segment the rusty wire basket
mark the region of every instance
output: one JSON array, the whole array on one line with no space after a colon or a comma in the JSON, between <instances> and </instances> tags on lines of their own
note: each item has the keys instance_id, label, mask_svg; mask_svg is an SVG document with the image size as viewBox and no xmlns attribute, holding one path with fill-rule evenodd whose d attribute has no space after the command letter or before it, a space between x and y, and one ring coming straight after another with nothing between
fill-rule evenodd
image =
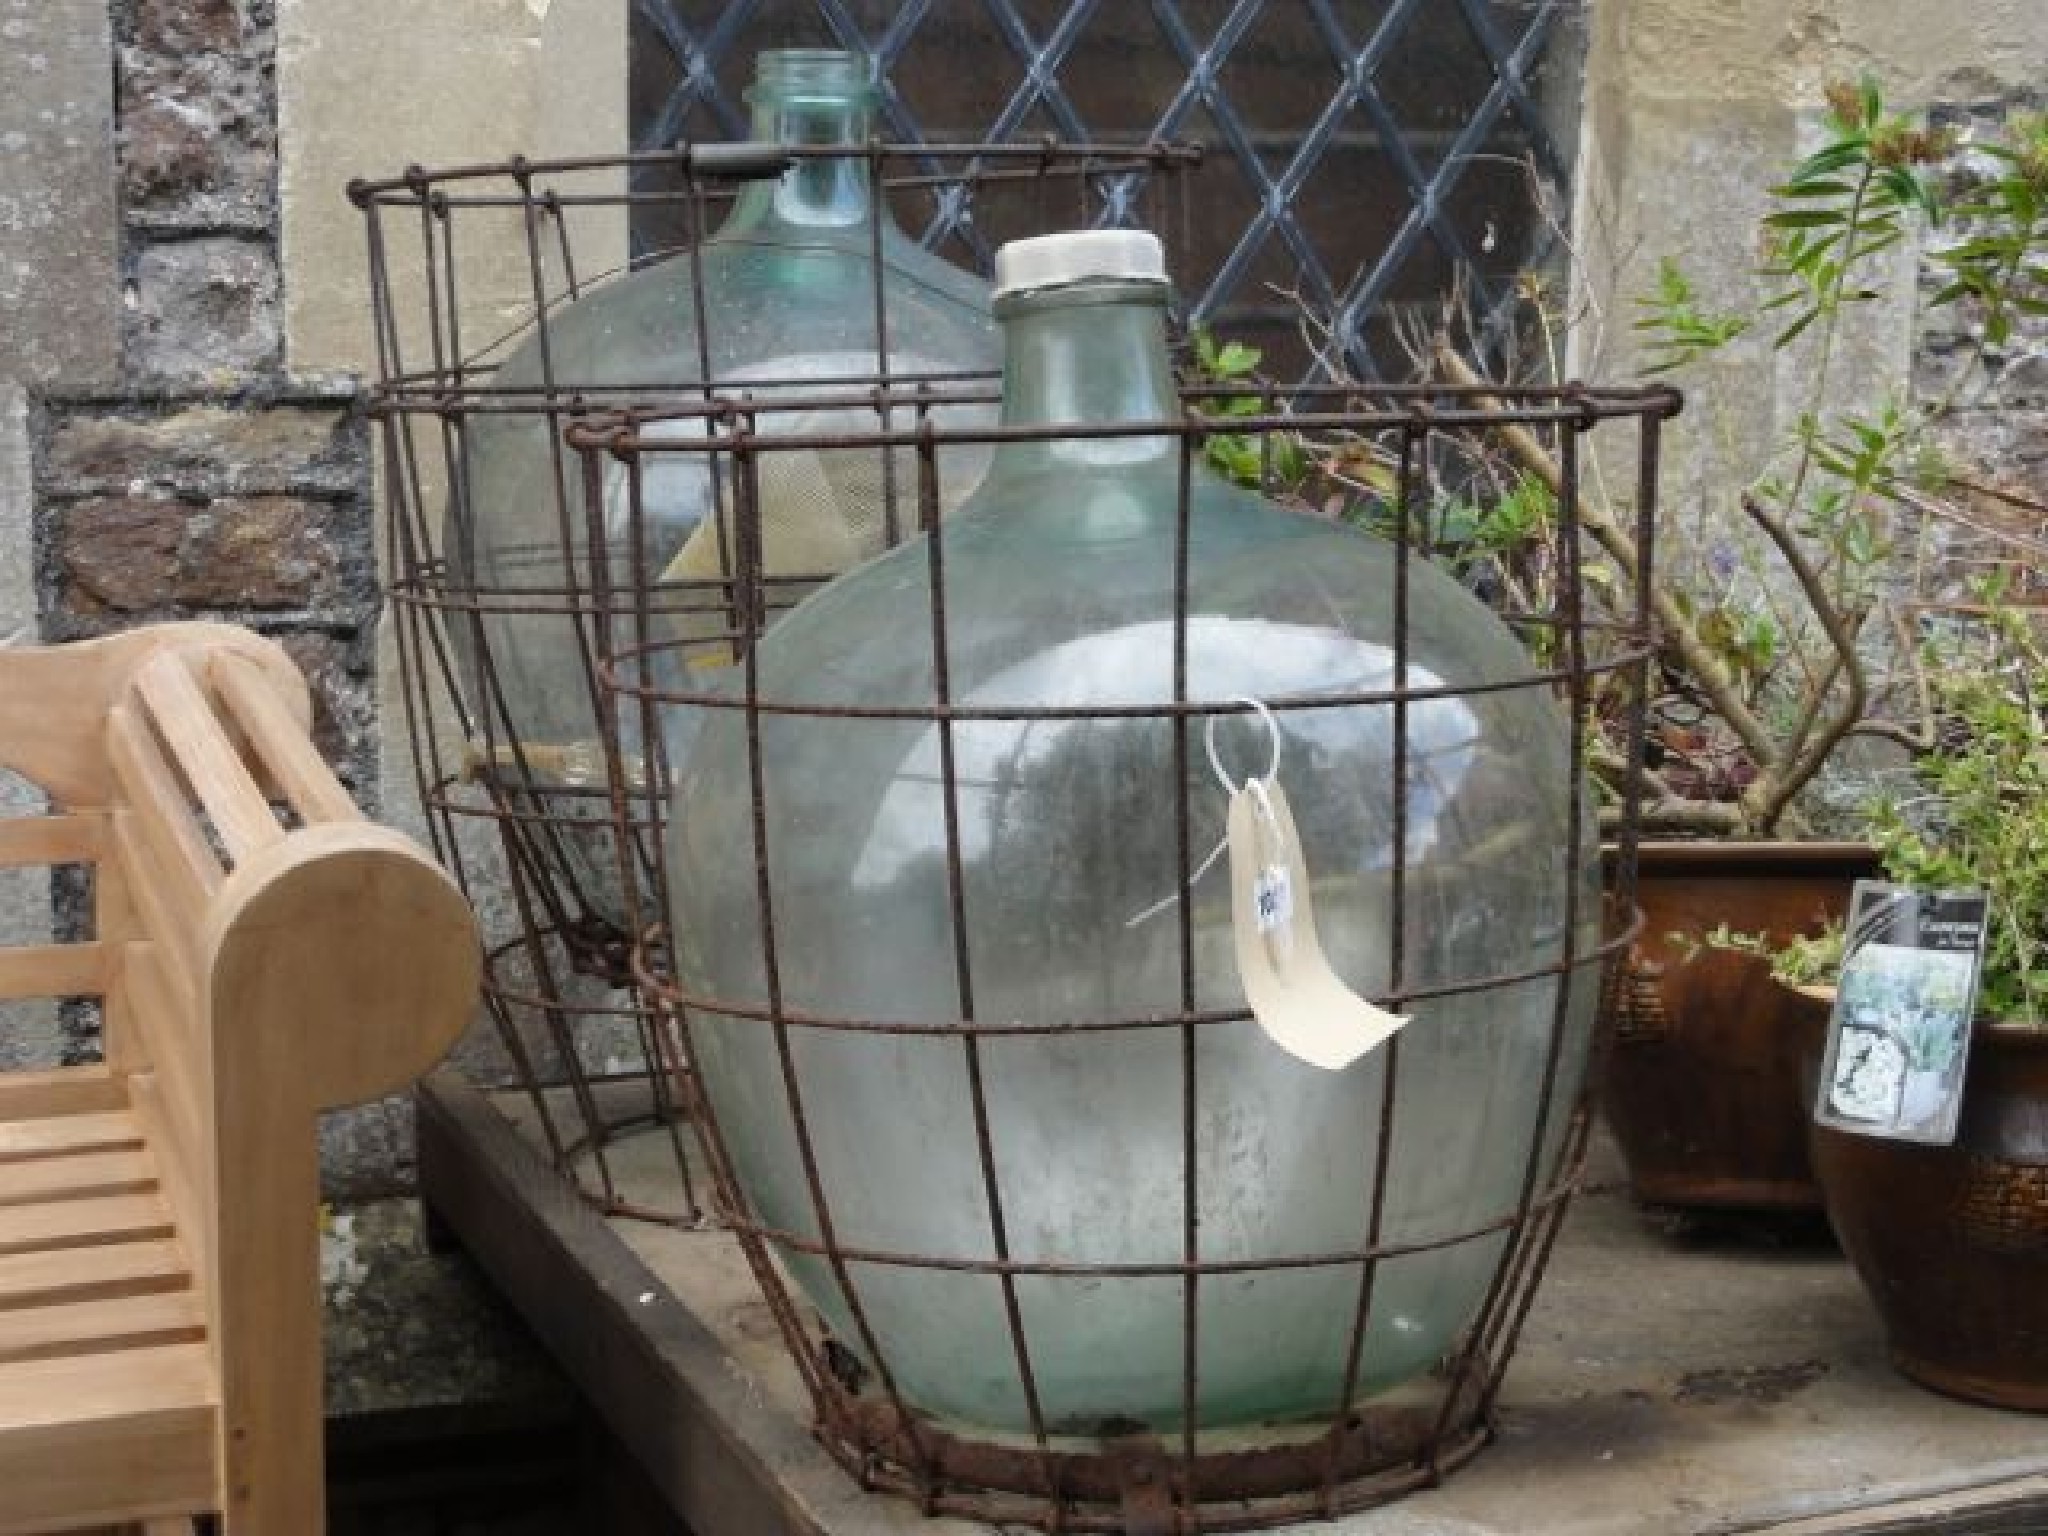
<instances>
[{"instance_id":1,"label":"rusty wire basket","mask_svg":"<svg viewBox=\"0 0 2048 1536\"><path fill-rule=\"evenodd\" d=\"M723 386L705 355L690 385L610 378L601 385L553 371L509 384L497 375L513 345L539 337L543 359L565 305L650 258L629 256L630 221L652 210L687 233L682 250L658 253L694 301L700 340L719 319L706 311L697 266L701 238L741 189L812 158L864 163L871 200L944 235L941 250L966 263L985 260L991 238L1072 221L1183 226L1188 212L1179 184L1201 156L1191 145L1080 145L1049 139L1029 143L828 148L755 143L683 146L672 152L459 166L352 184L349 195L365 217L378 370L369 409L380 435L388 583L416 779L432 844L486 918L488 953L485 995L501 1052L471 1069L518 1093L528 1126L582 1194L614 1213L693 1223L702 1210L681 1134L676 1091L684 1066L632 978L618 859L611 855L613 736L542 746L523 739L508 697L507 637L518 630L576 660L567 688L593 723L600 713L599 638L632 600L599 586L608 553L588 557L582 492L566 450L558 450L544 494L554 512L524 574L494 582L450 560L443 533L480 501L469 444L492 424L533 424L556 440L568 421L603 407L651 410L717 397ZM623 1148L667 1163L657 1199L629 1194L614 1166ZM646 877L656 860L657 819L638 819L627 830L624 859ZM877 222L872 305L884 363L890 356ZM769 610L783 608L811 582L770 583ZM658 753L650 766L649 803L661 802ZM908 511L889 528L890 540L915 529Z\"/></svg>"},{"instance_id":2,"label":"rusty wire basket","mask_svg":"<svg viewBox=\"0 0 2048 1536\"><path fill-rule=\"evenodd\" d=\"M620 468L635 489L679 457L701 457L735 496L731 565L719 581L685 592L595 560L601 621L595 637L613 737L673 741L678 720L739 717L752 800L728 856L747 894L734 921L761 953L766 986L750 996L708 985L679 958L673 869L648 829L701 812L684 785L613 762L614 835L651 855L625 861L635 972L668 1061L705 1063L706 1031L754 1029L778 1075L754 1110L777 1116L803 1167L803 1217L767 1211L741 1177L750 1127L723 1120L700 1071L674 1079L723 1220L734 1231L808 1389L821 1442L865 1486L911 1497L925 1510L1067 1531L1187 1532L1264 1527L1371 1506L1436 1482L1483 1446L1497 1393L1582 1168L1600 1054L1593 1001L1633 929L1637 783L1653 647L1649 604L1660 422L1678 408L1669 390L1392 388L1301 391L1219 420L1210 396L1190 390L1179 418L1082 430L947 425L943 407L977 396L973 386L872 382L858 396L887 399L899 427L833 436L776 430L776 407L730 399L589 415L568 428L590 504ZM1170 621L1177 655L1187 647L1189 488L1210 443L1225 432L1271 470L1281 442L1335 445L1301 515L1369 520L1390 537L1396 615L1440 526L1473 445L1516 431L1543 440L1560 470L1549 525L1525 553L1547 599L1504 615L1530 650L1526 672L1505 686L1547 694L1570 712L1570 783L1587 777L1596 742L1607 761L1608 899L1586 893L1593 804L1575 794L1559 863L1562 942L1545 963L1506 973L1409 975L1401 956L1425 948L1405 832L1392 838L1386 1003L1425 1013L1450 998L1508 1007L1530 985L1546 989L1531 1121L1502 1149L1508 1194L1447 1231L1395 1233L1390 1198L1407 1035L1384 1047L1379 1129L1353 1174L1331 1174L1355 1197L1356 1239L1311 1251L1230 1249L1197 1184L1210 1163L1193 1108L1207 1045L1250 1015L1196 994L1195 912L1204 834L1188 788L1205 727L1254 706L1191 698L1181 684L1145 708L982 706L949 690L948 522L938 517L950 449L1081 436L1171 438L1181 463ZM1173 740L1173 771L1158 783L1176 828L1180 1003L1123 1016L1026 1017L976 1011L976 955L963 893L962 796L987 794L945 745L919 769L944 813L944 877L959 1005L917 1018L831 1008L779 984L814 936L777 927L789 886L777 849L805 838L766 793L774 742L816 724L917 728L943 744L988 721L1088 724L1143 713ZM932 691L851 710L764 686L760 661L778 607L761 552L755 491L779 454L851 449L907 454L920 525ZM1179 1121L1155 1129L1179 1149L1178 1251L1102 1257L1031 1248L1015 1215L1060 1168L1006 1160L999 1097L1005 1065L1040 1047L1105 1057L1124 1039L1162 1040ZM942 1251L905 1247L845 1208L847 1191L888 1174L816 1127L839 1066L868 1048L948 1054L960 1064L954 1120L974 1133L958 1155L990 1227L983 1240ZM1313 1281L1339 1290L1327 1407L1281 1421L1219 1431L1204 1422L1205 1364L1237 1294ZM1178 1298L1177 1407L1153 1423L1108 1413L1095 1422L1047 1406L1063 1315L1045 1296L1164 1285ZM992 1430L928 1406L930 1372L904 1356L926 1344L880 1313L884 1292L925 1282L1001 1321L987 1354L1021 1383L1021 1421ZM1453 1250L1479 1265L1476 1304L1434 1366L1395 1388L1372 1392L1368 1321L1406 1263ZM1397 722L1461 692L1408 674L1405 619L1394 628L1392 686L1259 702L1291 730L1320 710L1386 710ZM1597 473L1625 514L1598 546L1635 567L1625 608L1592 601L1581 493ZM677 659L676 614L722 610L728 680L700 685ZM1410 785L1407 726L1395 725L1391 784ZM959 1316L950 1302L930 1312L927 1334ZM1394 795L1397 828L1412 809L1406 788Z\"/></svg>"}]
</instances>

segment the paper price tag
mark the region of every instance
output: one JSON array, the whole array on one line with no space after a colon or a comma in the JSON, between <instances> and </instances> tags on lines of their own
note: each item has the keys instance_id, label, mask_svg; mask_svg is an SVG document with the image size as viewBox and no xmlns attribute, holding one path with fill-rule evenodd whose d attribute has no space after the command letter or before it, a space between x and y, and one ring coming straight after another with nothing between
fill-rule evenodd
<instances>
[{"instance_id":1,"label":"paper price tag","mask_svg":"<svg viewBox=\"0 0 2048 1536\"><path fill-rule=\"evenodd\" d=\"M1341 1070L1384 1041L1408 1020L1379 1008L1347 987L1329 966L1315 929L1310 887L1298 835L1286 798L1275 779L1252 779L1233 793L1229 806L1226 840L1231 874L1234 941L1240 977L1253 1014L1269 1038L1296 1057L1327 1070Z\"/></svg>"}]
</instances>

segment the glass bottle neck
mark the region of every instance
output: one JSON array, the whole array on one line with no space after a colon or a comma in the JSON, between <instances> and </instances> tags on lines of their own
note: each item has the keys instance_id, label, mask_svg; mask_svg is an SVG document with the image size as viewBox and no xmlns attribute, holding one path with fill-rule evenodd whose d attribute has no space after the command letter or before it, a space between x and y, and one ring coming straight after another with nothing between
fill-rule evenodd
<instances>
[{"instance_id":1,"label":"glass bottle neck","mask_svg":"<svg viewBox=\"0 0 2048 1536\"><path fill-rule=\"evenodd\" d=\"M1013 297L998 306L1006 343L1001 418L1004 426L1023 427L1177 420L1180 409L1165 338L1165 289L1159 284L1117 281ZM1177 455L1174 438L1146 436L1003 443L997 464L1007 470L1125 466L1172 461Z\"/></svg>"},{"instance_id":2,"label":"glass bottle neck","mask_svg":"<svg viewBox=\"0 0 2048 1536\"><path fill-rule=\"evenodd\" d=\"M724 229L734 234L769 223L817 229L845 230L867 224L872 209L867 162L861 156L800 158L777 181L752 183L742 192ZM864 87L856 96L811 95L787 96L768 90L756 91L751 134L755 139L802 147L862 146L869 140L872 116Z\"/></svg>"}]
</instances>

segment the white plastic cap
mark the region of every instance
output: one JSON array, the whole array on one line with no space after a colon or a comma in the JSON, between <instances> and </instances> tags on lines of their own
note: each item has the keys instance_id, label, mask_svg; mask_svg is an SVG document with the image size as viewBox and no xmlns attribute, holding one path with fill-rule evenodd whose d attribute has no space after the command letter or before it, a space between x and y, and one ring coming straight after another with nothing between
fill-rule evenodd
<instances>
[{"instance_id":1,"label":"white plastic cap","mask_svg":"<svg viewBox=\"0 0 2048 1536\"><path fill-rule=\"evenodd\" d=\"M1162 244L1157 237L1144 231L1103 229L1063 232L1016 240L999 247L995 257L995 296L1094 280L1134 280L1166 283Z\"/></svg>"}]
</instances>

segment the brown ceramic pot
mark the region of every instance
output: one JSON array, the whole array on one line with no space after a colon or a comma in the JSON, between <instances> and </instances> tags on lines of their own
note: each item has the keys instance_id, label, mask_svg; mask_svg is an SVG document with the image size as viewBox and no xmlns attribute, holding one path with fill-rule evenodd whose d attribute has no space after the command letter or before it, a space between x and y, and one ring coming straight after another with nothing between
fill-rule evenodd
<instances>
[{"instance_id":1,"label":"brown ceramic pot","mask_svg":"<svg viewBox=\"0 0 2048 1536\"><path fill-rule=\"evenodd\" d=\"M1894 1362L1907 1376L1935 1390L1981 1403L2036 1412L2048 1411L2048 1032L1979 1026L1972 1041L1957 1139L1947 1147L1884 1140L1813 1126L1812 1158L1832 1226L1882 1317Z\"/></svg>"},{"instance_id":2,"label":"brown ceramic pot","mask_svg":"<svg viewBox=\"0 0 2048 1536\"><path fill-rule=\"evenodd\" d=\"M1704 936L1720 925L1784 942L1845 912L1854 879L1878 874L1874 853L1860 844L1643 843L1640 851L1637 898L1645 923L1608 995L1613 1046L1604 1081L1602 1105L1627 1163L1634 1195L1644 1202L1687 1208L1818 1212L1822 1201L1808 1159L1800 1038L1787 998L1760 957L1705 946Z\"/></svg>"}]
</instances>

